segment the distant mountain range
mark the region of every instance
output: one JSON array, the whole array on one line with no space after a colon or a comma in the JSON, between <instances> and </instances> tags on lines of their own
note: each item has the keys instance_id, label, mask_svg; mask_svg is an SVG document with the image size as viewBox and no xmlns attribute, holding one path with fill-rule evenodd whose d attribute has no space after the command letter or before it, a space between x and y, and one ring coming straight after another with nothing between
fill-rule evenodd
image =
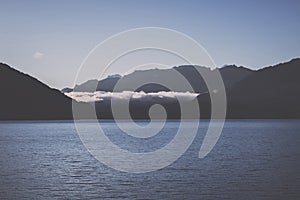
<instances>
[{"instance_id":1,"label":"distant mountain range","mask_svg":"<svg viewBox=\"0 0 300 200\"><path fill-rule=\"evenodd\" d=\"M75 101L63 94L65 92L87 92L102 91L111 92L118 81L122 87L117 90L119 92L127 90L143 91L146 93L152 92L169 91L170 89L158 84L150 83L137 88L133 88L132 84L141 82L144 80L153 80L154 83L160 80L166 80L173 84L172 91L179 92L186 92L186 89L177 84L171 73L179 72L190 84L195 92L200 94L194 101L198 101L201 112L201 117L206 118L210 118L210 98L205 83L200 75L197 71L211 73L210 69L203 67L190 65L175 67L171 69L157 69L138 71L132 73L124 76L110 76L102 80L90 80L80 85L76 85L74 89L70 88L63 89L62 92L51 88L32 77L22 73L12 68L5 64L0 64L0 90L1 94L0 103L0 120L41 120L64 119L72 119L72 101L80 106L83 110L92 108L91 104ZM298 76L300 73L300 59L296 58L288 62L265 68L256 71L233 65L226 66L218 69L223 79L227 94L227 118L300 118L300 80ZM165 107L167 112L168 118L180 118L181 114L178 101L167 102L158 100L145 102L143 101L132 100L130 103L130 113L133 118L138 119L149 119L148 112L151 105L159 103ZM95 103L98 117L108 119L112 118L111 110L109 101L99 101ZM88 114L81 117L84 118L89 118ZM120 112L124 109L120 107Z\"/></svg>"},{"instance_id":2,"label":"distant mountain range","mask_svg":"<svg viewBox=\"0 0 300 200\"><path fill-rule=\"evenodd\" d=\"M94 79L95 80L89 80L79 85L76 85L74 89L68 88L64 88L61 92L69 92L73 91L80 92L84 92L105 91L109 92L116 91L114 92L127 91L143 91L147 93L152 92L166 91L170 91L169 88L158 84L154 84L163 80L168 83L173 87L171 91L180 92L186 92L186 89L179 81L173 78L179 75L176 73L179 73L189 82L193 89L194 90L187 90L191 92L202 93L207 92L207 87L203 79L199 73L199 71L204 74L210 73L212 71L206 67L186 65L184 66L174 67L171 69L160 69L140 70L124 76L116 75L108 77L99 81ZM242 67L238 67L234 65L227 65L229 66L222 67L219 71L223 79L225 87L230 87L243 79L255 71ZM114 89L114 88L118 81L122 88L123 89ZM155 83L151 83L143 85L145 80L150 80ZM140 85L140 87L136 88L131 87L134 85Z\"/></svg>"}]
</instances>

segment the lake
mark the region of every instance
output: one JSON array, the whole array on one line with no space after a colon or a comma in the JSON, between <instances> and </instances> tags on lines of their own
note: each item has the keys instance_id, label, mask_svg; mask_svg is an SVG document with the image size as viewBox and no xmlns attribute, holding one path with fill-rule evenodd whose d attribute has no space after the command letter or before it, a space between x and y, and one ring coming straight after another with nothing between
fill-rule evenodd
<instances>
[{"instance_id":1,"label":"lake","mask_svg":"<svg viewBox=\"0 0 300 200\"><path fill-rule=\"evenodd\" d=\"M203 159L198 158L199 150L209 121L201 121L197 136L186 152L173 164L157 171L139 174L128 173L115 170L101 163L90 154L80 140L72 121L52 121L36 122L32 121L10 122L0 122L0 199L300 199L300 120L228 120L225 124L222 134L212 151ZM152 151L165 145L170 141L176 132L179 122L175 121L166 122L163 132L154 137L147 139L139 139L127 136L111 121L102 121L101 123L108 137L121 148L136 152ZM148 122L140 121L141 125Z\"/></svg>"}]
</instances>

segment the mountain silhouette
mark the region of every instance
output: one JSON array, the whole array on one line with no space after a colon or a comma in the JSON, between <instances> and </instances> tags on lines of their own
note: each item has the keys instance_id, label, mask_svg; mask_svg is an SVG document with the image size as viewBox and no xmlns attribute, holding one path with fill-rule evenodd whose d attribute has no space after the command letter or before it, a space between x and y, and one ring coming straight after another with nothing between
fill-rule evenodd
<instances>
[{"instance_id":1,"label":"mountain silhouette","mask_svg":"<svg viewBox=\"0 0 300 200\"><path fill-rule=\"evenodd\" d=\"M259 70L237 83L227 91L228 103L228 117L233 118L274 118L272 117L281 118L300 118L300 77L299 79L300 71L300 59L294 59L289 62L279 64Z\"/></svg>"},{"instance_id":2,"label":"mountain silhouette","mask_svg":"<svg viewBox=\"0 0 300 200\"><path fill-rule=\"evenodd\" d=\"M210 73L211 71L209 68L205 67L189 65L183 65L185 66L174 67L171 69L161 69L139 70L124 76L116 75L108 77L99 81L95 79L87 81L79 85L75 85L74 91L79 92L85 92L104 91L109 92L116 91L114 92L127 91L143 91L148 93L151 92L167 91L184 92L188 91L192 92L199 93L207 92L207 87L202 77L199 73ZM225 87L230 87L237 82L243 79L254 71L243 67L238 67L234 65L228 65L218 69L223 79ZM190 85L191 85L192 89L188 89L181 84L175 77L178 75L187 80ZM171 89L168 87L161 84L156 84L163 80L174 88ZM61 92L70 92L71 88L64 88ZM114 88L119 80L120 88ZM149 80L153 82L151 83L145 84L145 80ZM136 88L132 86L140 86Z\"/></svg>"},{"instance_id":3,"label":"mountain silhouette","mask_svg":"<svg viewBox=\"0 0 300 200\"><path fill-rule=\"evenodd\" d=\"M300 99L300 80L298 76L300 73L300 59L297 58L285 63L281 63L276 65L264 68L256 71L230 87L226 89L227 103L227 118L300 118L300 109L299 105ZM202 109L202 113L204 117L210 116L210 112L211 104L209 94L206 93L198 96L199 105Z\"/></svg>"},{"instance_id":4,"label":"mountain silhouette","mask_svg":"<svg viewBox=\"0 0 300 200\"><path fill-rule=\"evenodd\" d=\"M227 118L300 118L300 80L298 76L300 73L300 59L297 58L290 61L254 71L243 67L238 67L234 65L229 65L218 69L223 79L226 90L227 100ZM79 106L83 113L80 118L91 118L89 113L93 108L92 103L77 102L68 97L58 90L51 88L34 78L28 75L14 69L5 64L0 64L0 78L1 82L0 87L1 96L0 101L0 120L49 120L72 119L72 104ZM192 86L192 90L200 94L196 99L184 102L183 105L186 109L191 109L190 104L196 102L200 107L201 118L210 118L211 104L207 88L201 76L197 71L199 70L206 73L215 73L206 67L186 65L186 66L173 67L172 69L157 69L137 71L122 77L118 75L110 76L102 80L92 80L88 81L83 84L75 86L74 91L78 91L93 92L95 89L103 91L112 91L118 82L121 86L117 91L131 90L149 92L169 91L170 89L155 83L163 79L169 81L172 86L172 91L182 92L186 92L185 88L176 82L175 76L179 73ZM165 108L168 119L177 119L182 117L178 100L162 98L153 98L149 101L142 101L138 99L131 99L129 104L130 116L135 119L149 119L149 110L152 105L160 104ZM96 113L99 119L113 119L110 99L95 102ZM117 105L118 117L127 119L123 112L127 107L121 103ZM146 80L152 80L154 82L137 87L133 87L136 80L138 84ZM74 90L71 88L65 88L62 92L69 92ZM189 115L182 118L195 118L196 116Z\"/></svg>"},{"instance_id":5,"label":"mountain silhouette","mask_svg":"<svg viewBox=\"0 0 300 200\"><path fill-rule=\"evenodd\" d=\"M1 79L0 88L1 95L0 102L0 120L51 120L68 119L72 119L72 99L62 94L59 90L51 88L34 78L26 74L20 72L12 68L5 64L0 63L0 81ZM80 105L83 103L79 103Z\"/></svg>"}]
</instances>

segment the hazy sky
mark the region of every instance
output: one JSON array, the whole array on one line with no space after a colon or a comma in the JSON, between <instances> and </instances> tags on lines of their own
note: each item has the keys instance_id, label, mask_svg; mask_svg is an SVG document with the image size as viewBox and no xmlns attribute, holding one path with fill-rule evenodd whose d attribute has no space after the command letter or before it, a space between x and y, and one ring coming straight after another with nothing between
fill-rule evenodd
<instances>
[{"instance_id":1,"label":"hazy sky","mask_svg":"<svg viewBox=\"0 0 300 200\"><path fill-rule=\"evenodd\" d=\"M0 16L0 61L8 64L39 79L52 87L62 88L66 86L72 86L78 68L91 49L108 37L121 31L133 28L153 26L173 29L187 34L204 46L218 66L234 63L255 69L285 61L295 57L300 57L300 1L222 1L199 1L150 0L90 1L28 1L0 0L1 9Z\"/></svg>"}]
</instances>

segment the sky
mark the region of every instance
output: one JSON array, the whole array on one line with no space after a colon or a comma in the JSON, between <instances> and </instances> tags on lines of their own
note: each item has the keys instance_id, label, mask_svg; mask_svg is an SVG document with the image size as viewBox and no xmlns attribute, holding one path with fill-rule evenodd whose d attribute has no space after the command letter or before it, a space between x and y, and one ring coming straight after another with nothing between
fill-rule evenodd
<instances>
[{"instance_id":1,"label":"sky","mask_svg":"<svg viewBox=\"0 0 300 200\"><path fill-rule=\"evenodd\" d=\"M218 66L230 64L256 69L287 61L300 55L300 1L295 0L269 1L216 1L186 0L182 1L166 0L162 1L156 0L109 0L105 1L97 0L78 1L74 0L64 1L30 1L0 0L1 9L0 14L0 62L6 63L19 70L35 77L52 87L57 88L72 87L78 70L81 64L90 51L98 44L114 34L130 29L144 27L160 27L172 29L183 33L193 38L204 47Z\"/></svg>"}]
</instances>

